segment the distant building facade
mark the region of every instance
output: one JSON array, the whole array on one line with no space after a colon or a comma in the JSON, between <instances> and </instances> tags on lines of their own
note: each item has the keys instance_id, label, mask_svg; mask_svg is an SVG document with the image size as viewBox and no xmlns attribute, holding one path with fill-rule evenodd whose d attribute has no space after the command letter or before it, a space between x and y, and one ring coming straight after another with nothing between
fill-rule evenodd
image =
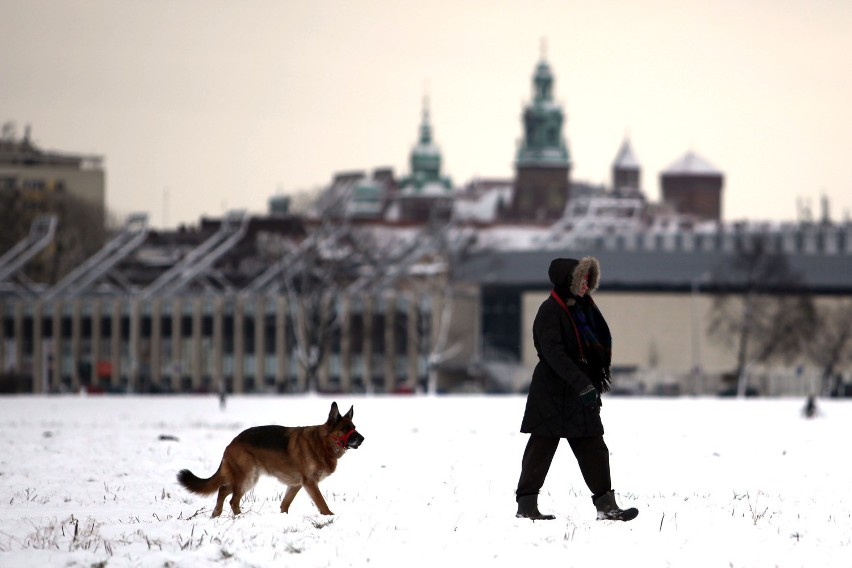
<instances>
[{"instance_id":1,"label":"distant building facade","mask_svg":"<svg viewBox=\"0 0 852 568\"><path fill-rule=\"evenodd\" d=\"M663 202L671 204L681 214L694 216L701 220L722 221L722 194L724 182L724 177L722 173L704 159L693 152L689 152L662 171L660 176L661 192Z\"/></svg>"},{"instance_id":2,"label":"distant building facade","mask_svg":"<svg viewBox=\"0 0 852 568\"><path fill-rule=\"evenodd\" d=\"M760 239L775 254L783 254L799 279L793 279L771 293L793 297L810 295L816 304L832 312L842 313L852 299L852 223L824 225L750 226L719 226L711 231L681 230L637 231L622 235L601 233L589 239L535 245L535 239L514 249L484 250L465 259L455 272L456 281L468 283L476 292L466 310L475 314L477 338L473 352L459 353L454 362L458 371L470 366L470 360L479 362L476 368L483 383L493 388L523 392L538 360L530 332L535 313L552 286L547 277L547 268L552 258L594 256L601 261L602 281L595 299L605 313L614 337L613 349L616 372L637 378L633 385L641 383L646 393L660 392L705 395L723 391L725 376L736 367L736 350L710 337L708 329L715 298L724 293L742 297L745 283L726 279L736 251ZM820 370L801 355L793 365L776 364L754 365L750 370L752 386L765 395L802 395L821 391ZM845 382L849 385L852 375L847 363L840 366ZM852 360L848 344L842 362ZM471 327L463 320L456 325Z\"/></svg>"},{"instance_id":3,"label":"distant building facade","mask_svg":"<svg viewBox=\"0 0 852 568\"><path fill-rule=\"evenodd\" d=\"M299 354L310 350L300 343L304 313L283 283L317 252L305 249L316 221L282 213L257 218L234 212L221 219L203 219L198 228L172 231L151 231L144 216L135 216L109 243L64 279L31 300L0 294L0 391L59 392L85 390L99 392L247 392L303 392L308 388L306 371ZM432 315L440 313L440 298L430 293L431 281L445 277L425 270L424 276L407 277L379 293L358 290L331 298L328 315L338 322L330 333L315 387L324 392L412 391L424 388L428 374L426 347L435 328ZM360 275L356 266L347 279L354 283Z\"/></svg>"},{"instance_id":4,"label":"distant building facade","mask_svg":"<svg viewBox=\"0 0 852 568\"><path fill-rule=\"evenodd\" d=\"M105 214L105 175L101 157L70 154L42 150L31 141L29 127L22 138L17 138L13 125L7 123L0 138L0 192L16 192L28 210L34 214L51 212L56 201L65 194L81 200L96 211L97 217L103 221Z\"/></svg>"},{"instance_id":5,"label":"distant building facade","mask_svg":"<svg viewBox=\"0 0 852 568\"><path fill-rule=\"evenodd\" d=\"M410 154L410 175L400 180L399 189L393 198L391 218L407 223L421 223L431 221L445 222L451 217L453 198L453 186L450 178L442 174L442 158L440 150L434 142L429 114L428 99L424 99L423 111L418 141Z\"/></svg>"},{"instance_id":6,"label":"distant building facade","mask_svg":"<svg viewBox=\"0 0 852 568\"><path fill-rule=\"evenodd\" d=\"M625 197L640 195L642 189L641 180L641 167L628 139L625 139L617 154L612 166L612 189L614 194Z\"/></svg>"},{"instance_id":7,"label":"distant building facade","mask_svg":"<svg viewBox=\"0 0 852 568\"><path fill-rule=\"evenodd\" d=\"M563 111L553 98L554 76L548 63L542 58L537 65L533 78L533 99L523 112L523 137L519 145L515 161L515 174L513 199L503 214L506 220L513 221L549 223L559 219L563 214L570 195L570 179L571 161L567 145L562 132L564 121Z\"/></svg>"},{"instance_id":8,"label":"distant building facade","mask_svg":"<svg viewBox=\"0 0 852 568\"><path fill-rule=\"evenodd\" d=\"M100 157L88 156L42 150L32 142L29 127L19 139L12 124L7 122L0 137L0 256L21 246L33 253L34 233L40 232L39 228L51 227L49 241L23 269L14 271L17 281L14 285L19 292L38 287L40 283L53 283L103 244L106 232L105 221L105 175ZM5 257L0 263L8 271L14 267ZM0 281L8 280L0 268Z\"/></svg>"}]
</instances>

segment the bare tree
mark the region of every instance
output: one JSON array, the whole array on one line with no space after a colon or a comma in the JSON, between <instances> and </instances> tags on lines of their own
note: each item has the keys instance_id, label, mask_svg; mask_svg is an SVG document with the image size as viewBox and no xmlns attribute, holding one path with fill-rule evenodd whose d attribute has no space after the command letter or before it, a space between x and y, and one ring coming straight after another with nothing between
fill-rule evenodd
<instances>
[{"instance_id":1,"label":"bare tree","mask_svg":"<svg viewBox=\"0 0 852 568\"><path fill-rule=\"evenodd\" d=\"M0 194L0 255L10 249L18 242L26 237L30 226L36 214L28 212L19 190L13 189L1 189Z\"/></svg>"},{"instance_id":2,"label":"bare tree","mask_svg":"<svg viewBox=\"0 0 852 568\"><path fill-rule=\"evenodd\" d=\"M360 303L360 298L378 298L389 292L400 292L417 302L418 311L415 316L410 309L391 319L396 327L384 337L407 337L408 345L415 339L407 335L415 327L417 335L430 326L426 325L432 306L422 300L435 289L445 290L447 281L447 256L453 248L447 240L451 225L436 216L419 230L400 230L380 224L358 222L352 218L351 198L360 177L344 176L319 193L305 210L307 235L298 245L287 247L280 260L267 270L267 274L280 274L280 278L261 278L260 282L270 282L287 297L287 319L296 359L306 376L308 391L319 389L319 374L334 347L334 341L341 330L342 312L347 302ZM364 333L381 343L383 338L375 334L371 321L363 320ZM399 310L399 305L386 305L384 310ZM366 377L366 389L372 389L371 378ZM411 316L418 317L416 322L408 321Z\"/></svg>"},{"instance_id":3,"label":"bare tree","mask_svg":"<svg viewBox=\"0 0 852 568\"><path fill-rule=\"evenodd\" d=\"M290 193L289 200L289 212L296 214L304 214L316 206L317 202L323 198L324 193L322 187L314 187L312 188L297 190Z\"/></svg>"},{"instance_id":4,"label":"bare tree","mask_svg":"<svg viewBox=\"0 0 852 568\"><path fill-rule=\"evenodd\" d=\"M438 387L438 372L440 365L458 353L461 347L458 343L450 343L450 328L454 311L455 293L453 282L454 271L460 262L472 249L475 242L475 232L464 228L453 222L436 222L426 227L417 239L418 247L410 254L406 270L407 284L421 300L418 305L416 339L420 356L424 357L427 369L427 380L426 389L429 394L436 394Z\"/></svg>"},{"instance_id":5,"label":"bare tree","mask_svg":"<svg viewBox=\"0 0 852 568\"><path fill-rule=\"evenodd\" d=\"M747 389L747 369L750 364L781 360L789 362L802 355L807 342L812 336L816 314L812 299L804 289L801 277L792 270L785 254L771 250L764 239L758 238L740 246L733 258L714 279L722 292L715 297L709 324L710 335L722 343L737 349L737 396L745 396Z\"/></svg>"},{"instance_id":6,"label":"bare tree","mask_svg":"<svg viewBox=\"0 0 852 568\"><path fill-rule=\"evenodd\" d=\"M49 282L54 283L59 281L78 265L97 251L104 245L107 235L107 228L102 209L80 198L66 194L56 203L60 220L57 230L55 254L52 255L51 262L44 268L48 271L46 275Z\"/></svg>"},{"instance_id":7,"label":"bare tree","mask_svg":"<svg viewBox=\"0 0 852 568\"><path fill-rule=\"evenodd\" d=\"M823 394L831 396L839 396L842 378L838 370L852 358L852 300L847 300L839 306L823 307L818 310L818 317L819 325L815 326L814 335L808 343L807 355L820 369Z\"/></svg>"},{"instance_id":8,"label":"bare tree","mask_svg":"<svg viewBox=\"0 0 852 568\"><path fill-rule=\"evenodd\" d=\"M320 223L292 254L292 263L284 274L283 287L288 300L288 328L292 331L298 364L304 369L307 379L307 389L312 392L318 390L319 371L327 355L329 338L339 325L339 315L335 305L344 288L354 277L357 271L357 254L354 250L349 226L328 221Z\"/></svg>"},{"instance_id":9,"label":"bare tree","mask_svg":"<svg viewBox=\"0 0 852 568\"><path fill-rule=\"evenodd\" d=\"M340 188L325 193L315 202L313 214L314 222L309 235L295 250L288 253L288 268L283 274L282 287L288 299L288 318L298 362L306 374L308 390L315 391L319 386L319 373L332 348L331 339L340 328L340 301L360 296L378 297L388 291L412 291L417 299L440 292L443 312L452 309L452 297L449 282L449 267L454 263L453 259L464 250L459 232L451 231L451 224L434 221L414 233L354 224L346 217L344 204L349 195ZM449 320L449 312L439 318L438 340L428 345L419 340L421 353L428 353L426 362L437 363L446 352L446 325ZM417 333L424 339L432 306L425 302L418 302Z\"/></svg>"},{"instance_id":10,"label":"bare tree","mask_svg":"<svg viewBox=\"0 0 852 568\"><path fill-rule=\"evenodd\" d=\"M32 222L37 216L49 213L58 216L58 223L54 242L30 262L24 270L26 277L35 282L54 284L67 274L76 266L104 245L107 231L102 207L65 192L58 192L40 201L40 207L36 208L29 206L24 194L15 189L0 191L0 254L26 236Z\"/></svg>"}]
</instances>

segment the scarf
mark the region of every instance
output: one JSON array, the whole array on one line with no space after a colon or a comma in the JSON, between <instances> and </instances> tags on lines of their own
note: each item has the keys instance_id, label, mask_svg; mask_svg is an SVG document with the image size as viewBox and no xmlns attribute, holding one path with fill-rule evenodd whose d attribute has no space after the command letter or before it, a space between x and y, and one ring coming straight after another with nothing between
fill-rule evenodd
<instances>
[{"instance_id":1,"label":"scarf","mask_svg":"<svg viewBox=\"0 0 852 568\"><path fill-rule=\"evenodd\" d=\"M581 362L594 387L601 393L610 391L611 379L610 369L611 363L611 336L602 315L590 297L586 296L581 297L569 296L575 301L569 308L555 290L552 295L569 316L580 344Z\"/></svg>"}]
</instances>

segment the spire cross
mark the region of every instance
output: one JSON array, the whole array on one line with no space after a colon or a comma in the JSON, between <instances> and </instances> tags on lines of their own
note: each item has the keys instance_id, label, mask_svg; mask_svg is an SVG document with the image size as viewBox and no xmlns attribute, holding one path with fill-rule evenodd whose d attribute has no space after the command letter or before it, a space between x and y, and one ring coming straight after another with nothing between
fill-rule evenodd
<instances>
[{"instance_id":1,"label":"spire cross","mask_svg":"<svg viewBox=\"0 0 852 568\"><path fill-rule=\"evenodd\" d=\"M428 120L429 112L429 84L428 80L424 82L423 108L423 113L424 117Z\"/></svg>"}]
</instances>

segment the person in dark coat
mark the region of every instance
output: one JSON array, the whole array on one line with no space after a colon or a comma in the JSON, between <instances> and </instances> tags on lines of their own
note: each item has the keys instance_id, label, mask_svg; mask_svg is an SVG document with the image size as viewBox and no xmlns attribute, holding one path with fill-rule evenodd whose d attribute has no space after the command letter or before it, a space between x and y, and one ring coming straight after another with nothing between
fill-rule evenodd
<instances>
[{"instance_id":1,"label":"person in dark coat","mask_svg":"<svg viewBox=\"0 0 852 568\"><path fill-rule=\"evenodd\" d=\"M558 258L551 262L548 273L554 287L546 300L541 304L533 323L533 341L539 360L534 370L520 431L530 435L522 460L522 468L516 492L518 508L517 517L538 520L555 519L553 515L542 514L538 508L537 499L561 438L566 438L576 458L585 482L591 492L598 519L631 520L639 514L636 508L623 510L618 507L611 484L609 451L603 439L604 429L600 414L602 403L599 395L610 389L611 334L605 319L590 295L600 283L600 264L593 256L580 259Z\"/></svg>"},{"instance_id":2,"label":"person in dark coat","mask_svg":"<svg viewBox=\"0 0 852 568\"><path fill-rule=\"evenodd\" d=\"M812 418L816 417L819 413L816 403L816 397L813 395L809 395L806 401L806 404L802 411L803 415L807 418Z\"/></svg>"}]
</instances>

